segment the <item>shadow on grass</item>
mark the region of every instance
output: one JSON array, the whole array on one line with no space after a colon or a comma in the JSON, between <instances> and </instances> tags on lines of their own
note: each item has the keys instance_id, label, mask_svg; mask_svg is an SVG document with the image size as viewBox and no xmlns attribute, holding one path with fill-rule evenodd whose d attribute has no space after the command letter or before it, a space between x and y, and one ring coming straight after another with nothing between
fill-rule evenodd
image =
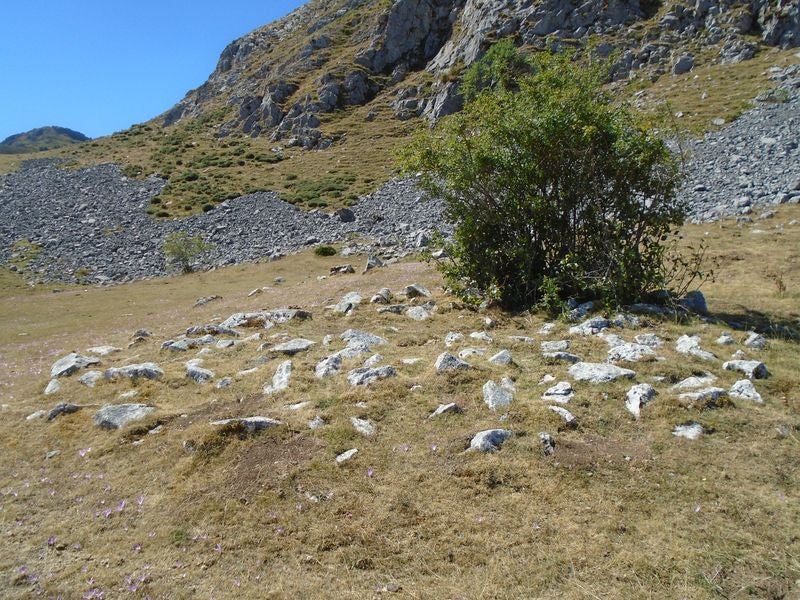
<instances>
[{"instance_id":1,"label":"shadow on grass","mask_svg":"<svg viewBox=\"0 0 800 600\"><path fill-rule=\"evenodd\" d=\"M716 312L711 315L735 330L744 331L755 331L771 339L779 339L796 343L800 343L800 318L792 319L777 316L769 313L744 308L738 312Z\"/></svg>"}]
</instances>

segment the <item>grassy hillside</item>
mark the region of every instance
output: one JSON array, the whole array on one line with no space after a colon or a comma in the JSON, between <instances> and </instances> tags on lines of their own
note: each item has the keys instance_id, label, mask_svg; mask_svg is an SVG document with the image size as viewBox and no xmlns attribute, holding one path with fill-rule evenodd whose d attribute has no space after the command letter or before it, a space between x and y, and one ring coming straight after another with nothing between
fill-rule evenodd
<instances>
[{"instance_id":1,"label":"grassy hillside","mask_svg":"<svg viewBox=\"0 0 800 600\"><path fill-rule=\"evenodd\" d=\"M733 332L737 345L720 347L713 342L727 327L719 324L651 319L640 331L616 330L626 340L643 330L667 340L657 353L666 360L633 364L639 382L651 382L660 393L636 422L623 408L626 384L595 385L575 383L576 397L567 407L579 418L579 428L568 430L540 399L544 373L566 380L566 365L545 362L538 351L538 340L571 339L573 352L585 359L603 361L607 347L600 339L569 336L562 321L548 337L537 333L547 316L538 314L473 313L442 293L437 273L413 260L361 275L317 278L342 259L299 254L282 261L107 288L30 288L5 270L0 277L0 313L15 317L0 320L0 362L3 367L0 495L0 589L4 598L48 597L215 598L267 597L372 598L387 590L402 598L793 598L798 592L800 546L798 457L800 406L797 339L771 334L769 350L742 348L743 332ZM687 241L707 240L718 267L717 281L704 289L712 313L747 326L800 328L800 208L782 206L775 217L746 226L728 222L684 228ZM261 340L204 355L204 365L221 377L256 367L223 391L186 380L183 363L196 353L170 354L158 347L191 325L215 322L234 312L290 305L311 309L314 319L262 332ZM773 376L754 382L766 401L762 405L741 401L713 409L682 407L669 385L694 373L710 369L726 390L738 377L719 366L675 353L674 340L686 331L700 334L704 346L724 359L737 348L766 363ZM349 328L361 328L389 339L379 351L400 375L364 389L351 388L342 375L319 382L313 375L314 363L330 352L320 342L325 334L337 335ZM100 344L113 344L124 350L103 360L103 367L154 360L167 371L163 382L99 383L94 390L66 378L58 396L42 396L52 361L68 352ZM367 296L384 285L396 290L414 281L432 289L440 310L423 324L364 305L348 318L323 309L353 289ZM479 356L469 359L478 369L455 376L436 375L432 366L448 331L484 331L486 315L495 320L489 352L510 347L516 365L498 368ZM289 390L268 397L260 392L282 358L260 363L258 345L286 335L318 342L308 354L298 354ZM90 420L96 408L132 390L159 410L148 419L118 432L99 431ZM517 394L504 422L482 404L481 385L508 374L516 380ZM286 424L254 437L209 426L211 420L252 414L278 418ZM500 425L515 434L497 454L463 453L470 435ZM66 400L87 406L49 423L24 416ZM673 425L697 419L712 432L696 442L672 437ZM379 428L375 437L363 438L348 423L353 416L370 418ZM466 412L430 420L427 414L444 402L457 402ZM552 458L541 456L539 431L552 432L558 445ZM143 327L154 333L145 343L126 348L132 332ZM360 450L354 459L337 468L333 457L353 446ZM507 335L532 335L536 345L508 344ZM329 424L312 432L305 423L318 414ZM192 309L198 297L215 294L223 299ZM262 295L248 297L249 290L267 285ZM468 337L463 346L486 346Z\"/></svg>"},{"instance_id":2,"label":"grassy hillside","mask_svg":"<svg viewBox=\"0 0 800 600\"><path fill-rule=\"evenodd\" d=\"M63 127L48 126L13 135L0 142L0 154L25 154L53 150L86 141L90 139L83 134Z\"/></svg>"}]
</instances>

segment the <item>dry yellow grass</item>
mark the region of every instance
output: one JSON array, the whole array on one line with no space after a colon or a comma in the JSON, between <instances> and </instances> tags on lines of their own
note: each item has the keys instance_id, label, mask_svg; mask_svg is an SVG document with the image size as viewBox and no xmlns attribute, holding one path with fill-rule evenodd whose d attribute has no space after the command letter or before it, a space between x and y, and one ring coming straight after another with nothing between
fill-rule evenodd
<instances>
[{"instance_id":1,"label":"dry yellow grass","mask_svg":"<svg viewBox=\"0 0 800 600\"><path fill-rule=\"evenodd\" d=\"M636 364L637 382L664 375L659 397L634 422L622 406L628 383L599 386L575 383L577 395L569 407L582 425L567 431L541 400L540 378L547 372L566 380L566 366L546 364L535 346L509 345L517 365L504 369L474 357L475 371L452 377L435 375L432 366L448 331L480 331L484 315L463 310L441 293L439 275L423 263L405 262L369 274L316 279L341 259L300 254L280 261L108 288L29 288L8 272L0 280L0 352L3 425L0 434L0 593L4 598L51 597L75 598L99 589L109 598L216 598L255 597L372 598L384 585L409 598L795 598L800 584L799 466L800 390L797 342L775 336L766 352L746 351L767 363L773 377L755 383L767 402L712 410L683 409L669 390L670 383L699 370L712 369L726 388L739 377L714 365L675 354L673 341L684 332L699 332L706 347L725 359L733 349L713 345L724 325L654 321L645 328L668 340L659 353L668 360ZM798 326L800 280L798 207L782 207L775 218L744 227L729 223L686 227L688 239L706 238L720 263L717 282L704 288L713 313ZM237 311L289 305L312 309L314 319L263 332L264 342L277 332L318 342L307 355L297 355L290 390L268 397L260 393L280 359L258 365L258 341L207 355L204 364L220 377L257 366L224 391L187 381L183 364L196 353L167 354L158 345L193 325L215 321ZM385 336L391 344L377 349L400 375L362 390L351 388L341 375L321 382L313 377L314 364L329 352L319 342L352 326ZM64 353L103 343L126 348L103 361L103 367L153 359L167 371L162 383L99 383L93 391L68 378L57 396L42 396L50 364ZM420 324L398 315L377 315L368 304L346 318L322 310L351 289L368 295L384 285L396 290L415 280L435 291L440 309L433 319ZM94 407L47 422L25 422L26 414L65 401L95 405L120 402L119 393L134 389L159 410L150 418L119 432L100 431L90 423ZM501 421L482 404L481 386L506 374L516 378L517 394L507 420ZM287 425L253 437L215 431L208 423L215 419L255 414L278 418ZM506 335L536 335L545 316L494 313L493 350L506 346ZM517 434L495 456L463 453L470 435L500 425ZM671 427L694 418L714 432L695 442L673 438ZM573 339L572 351L586 359L603 360L607 347L598 339ZM370 417L378 426L377 436L363 439L348 423L351 416ZM427 416L440 402L458 402L466 413L428 421ZM559 445L553 458L542 457L537 432L553 432ZM130 334L141 326L154 333L148 342L126 349ZM360 448L357 457L340 468L333 457L351 447ZM305 421L322 414L330 424L312 432ZM223 295L220 301L192 309L197 297ZM780 272L786 290L780 293L766 274ZM568 325L560 322L549 339L564 338ZM246 293L265 284L272 288L250 299ZM310 406L292 412L286 405L308 401ZM403 358L421 358L417 365L402 364ZM146 432L160 422L160 433Z\"/></svg>"}]
</instances>

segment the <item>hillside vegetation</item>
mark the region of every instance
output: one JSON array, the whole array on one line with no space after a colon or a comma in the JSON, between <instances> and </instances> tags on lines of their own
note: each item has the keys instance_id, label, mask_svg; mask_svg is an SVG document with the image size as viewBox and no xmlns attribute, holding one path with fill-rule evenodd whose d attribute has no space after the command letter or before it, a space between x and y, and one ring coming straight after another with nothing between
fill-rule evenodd
<instances>
[{"instance_id":1,"label":"hillside vegetation","mask_svg":"<svg viewBox=\"0 0 800 600\"><path fill-rule=\"evenodd\" d=\"M0 154L23 154L47 151L69 146L89 140L84 134L62 127L48 126L13 135L0 142Z\"/></svg>"},{"instance_id":2,"label":"hillside vegetation","mask_svg":"<svg viewBox=\"0 0 800 600\"><path fill-rule=\"evenodd\" d=\"M546 315L468 311L443 292L434 269L412 260L360 275L320 278L338 259L306 253L275 262L104 288L30 288L16 275L3 271L0 310L16 317L0 321L0 361L3 367L0 504L4 543L0 549L0 588L7 599L46 596L102 598L284 597L371 598L384 591L411 598L793 598L800 578L797 457L800 416L797 334L800 323L800 211L792 205L753 225L728 222L683 228L687 241L708 240L711 258L719 262L717 281L704 288L712 315L739 324L739 331L713 320L648 317L638 327L608 330L628 340L652 332L664 340L656 360L622 364L636 371L635 383L652 383L659 393L636 420L623 406L630 381L598 385L571 380L566 364L542 357L539 342L565 339L583 360L605 361L608 345L601 337L568 334L571 323L557 320L551 332L540 333ZM175 352L159 348L164 340L179 340L186 327L219 322L235 312L291 306L310 310L314 318L265 329L244 329L234 348ZM102 344L122 349L100 359L100 369L154 360L167 374L159 381L100 381L91 389L76 380L90 369L62 379L60 393L43 396L51 364L66 353ZM742 377L720 367L735 349L767 364L771 377L753 381L764 403L740 400L687 404L670 386L687 377L709 371L723 390ZM369 355L347 360L341 374L321 380L314 377L315 363L343 345L338 335L352 327L383 336L389 344L375 348L398 377L355 388L344 377ZM367 298L384 285L395 291L413 282L431 289L437 309L422 323L363 304L347 316L324 309L352 290ZM139 402L157 407L153 414L116 432L97 428L91 417L104 403ZM283 359L269 349L288 338L307 338L316 344L293 358L294 370L287 390L266 396L262 389ZM437 375L433 364L451 330L467 336L448 351L484 346L488 353L467 358L475 370ZM573 383L576 396L565 406L579 421L573 430L541 400L546 373ZM483 402L481 386L507 375L517 390L509 409L493 412ZM514 433L497 453L463 452L473 434L491 427L503 427ZM259 434L210 425L214 420L259 415L285 423ZM692 332L721 359L708 361L675 353L675 340ZM25 416L64 401L83 407L50 422ZM202 386L187 378L185 361L197 357L216 375ZM674 425L700 422L707 433L694 442L671 435ZM742 345L751 327L767 333L769 348L759 351ZM454 401L465 412L428 419L437 405ZM378 432L365 438L350 423L351 416L370 420ZM495 366L486 359L503 347L512 351L512 365ZM545 457L538 432L552 434L556 452ZM360 452L339 467L333 459L352 447ZM153 335L129 346L132 333L142 327ZM725 330L733 333L733 346L714 343ZM306 422L320 416L326 425L312 431ZM192 309L197 297L223 297ZM232 375L232 386L217 390L215 383ZM529 336L532 345L507 338Z\"/></svg>"}]
</instances>

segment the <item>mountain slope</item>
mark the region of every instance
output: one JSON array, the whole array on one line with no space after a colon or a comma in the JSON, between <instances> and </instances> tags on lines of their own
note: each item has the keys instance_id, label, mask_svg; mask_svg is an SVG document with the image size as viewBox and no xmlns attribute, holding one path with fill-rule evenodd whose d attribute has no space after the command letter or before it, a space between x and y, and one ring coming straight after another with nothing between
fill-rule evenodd
<instances>
[{"instance_id":1,"label":"mountain slope","mask_svg":"<svg viewBox=\"0 0 800 600\"><path fill-rule=\"evenodd\" d=\"M66 128L54 126L48 126L31 130L26 132L13 135L0 142L0 154L18 154L51 150L90 140L82 133Z\"/></svg>"},{"instance_id":2,"label":"mountain slope","mask_svg":"<svg viewBox=\"0 0 800 600\"><path fill-rule=\"evenodd\" d=\"M82 164L117 161L133 176L160 175L169 181L150 212L162 216L179 216L211 208L226 199L257 191L277 191L285 200L311 208L348 204L392 176L392 152L415 128L460 108L459 78L464 69L497 40L512 36L525 53L551 49L574 52L577 58L598 57L611 59L613 85L622 97L670 80L670 100L676 111L690 112L681 91L703 69L713 69L715 93L704 106L705 111L723 110L731 115L747 106L740 94L754 96L770 83L762 73L771 66L796 61L791 52L774 54L776 48L790 48L800 43L800 7L788 2L709 0L693 3L647 0L627 2L553 0L482 2L475 0L313 0L284 18L248 34L227 46L209 80L160 117L75 151L62 153ZM692 130L711 128L710 119L699 125L684 121ZM736 92L737 107L723 101Z\"/></svg>"}]
</instances>

